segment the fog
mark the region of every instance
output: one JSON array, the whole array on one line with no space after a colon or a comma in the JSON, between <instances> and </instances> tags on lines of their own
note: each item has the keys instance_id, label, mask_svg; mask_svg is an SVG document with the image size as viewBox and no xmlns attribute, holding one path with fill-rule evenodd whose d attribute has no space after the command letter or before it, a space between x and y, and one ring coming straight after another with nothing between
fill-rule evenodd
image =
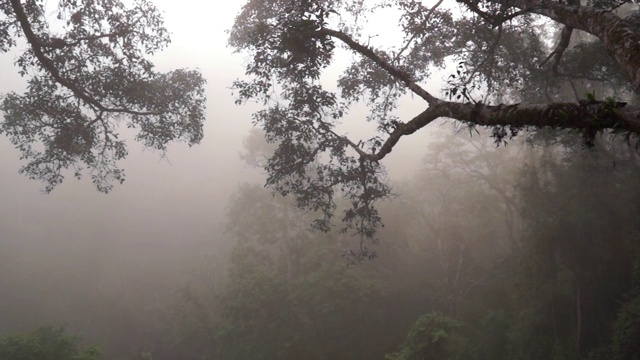
<instances>
[{"instance_id":1,"label":"fog","mask_svg":"<svg viewBox=\"0 0 640 360\"><path fill-rule=\"evenodd\" d=\"M638 213L640 162L637 152L619 139L598 136L594 149L586 148L580 135L540 131L509 138L509 146L497 146L489 132L440 121L403 139L384 161L395 195L379 204L385 227L379 230L379 242L367 243L377 255L358 263L344 255L360 247L360 238L348 234L312 232L309 227L316 214L298 210L290 198L282 198L263 188L267 174L242 159L246 142L257 141L251 115L262 107L252 102L238 106L230 88L234 80L244 76L245 59L227 46L227 32L244 1L215 2L155 0L173 37L171 45L152 59L159 69L196 68L206 77L207 115L202 142L194 147L172 142L164 155L133 141L135 133L123 128L130 155L118 165L126 171L126 181L108 194L98 193L87 176L77 181L70 172L63 183L45 195L44 184L17 173L25 163L5 135L0 138L0 350L3 336L51 326L79 336L82 346L95 345L107 360L219 359L544 359L556 354L558 359L607 359L612 332L622 327L635 299L639 299ZM0 95L26 88L14 64L16 53L0 54ZM375 125L362 125L369 109L358 105L338 129L356 139L368 137ZM424 109L424 102L405 96L397 113L405 122ZM394 25L381 16L372 22L381 35L371 41L392 41ZM434 73L425 88L438 96L451 69ZM346 65L353 55L341 50L337 65ZM335 80L339 70L331 68L326 79Z\"/></svg>"},{"instance_id":2,"label":"fog","mask_svg":"<svg viewBox=\"0 0 640 360\"><path fill-rule=\"evenodd\" d=\"M235 79L244 75L243 58L226 46L228 31L242 2L234 1L204 9L200 1L154 1L164 13L166 25L172 34L172 44L152 60L161 71L184 67L199 69L207 80L207 119L204 130L204 139L199 145L171 144L165 156L133 141L133 133L122 130L128 140L129 156L119 164L126 172L126 181L106 195L96 191L88 178L77 180L70 174L51 194L44 194L44 184L17 173L24 163L6 137L0 137L0 255L1 278L0 291L0 334L28 330L45 325L62 325L118 355L130 351L136 340L129 340L131 328L118 334L118 327L137 327L146 320L144 312L167 304L178 288L191 278L192 268L203 258L219 254L228 255L231 246L223 226L230 196L243 183L263 184L265 177L262 171L242 162L243 141L252 128L251 114L260 107L255 104L235 105L230 86ZM16 53L1 55L0 93L23 91L25 84L13 63ZM414 148L408 143L395 154L397 166L392 159L387 165L399 174L407 173L419 162L422 139L412 139ZM130 318L132 313L141 313L142 320ZM364 108L353 117L365 117ZM406 114L412 114L413 109L407 107Z\"/></svg>"},{"instance_id":3,"label":"fog","mask_svg":"<svg viewBox=\"0 0 640 360\"><path fill-rule=\"evenodd\" d=\"M190 148L182 144L172 144L165 157L132 141L128 141L130 156L120 164L126 170L126 182L107 195L98 193L88 179L77 180L70 176L49 195L42 193L43 185L17 173L22 163L6 137L0 137L1 164L0 169L0 245L2 276L0 318L0 333L30 329L47 324L66 325L72 330L84 333L93 340L104 338L104 333L119 331L103 323L104 319L129 317L131 312L140 312L161 302L160 297L170 297L185 278L197 254L215 253L224 236L221 225L229 196L240 182L261 181L260 173L239 161L243 138L251 127L251 107L235 107L229 88L232 81L243 73L240 61L226 46L225 30L229 27L239 6L218 7L219 11L193 12L196 2L166 2L157 4L165 13L167 26L173 33L173 44L155 59L157 67L167 69L182 67L200 68L207 79L208 110L204 141L200 145ZM0 92L19 91L25 86L12 64L15 54L5 54L0 58L3 68ZM104 345L127 348L127 332Z\"/></svg>"}]
</instances>

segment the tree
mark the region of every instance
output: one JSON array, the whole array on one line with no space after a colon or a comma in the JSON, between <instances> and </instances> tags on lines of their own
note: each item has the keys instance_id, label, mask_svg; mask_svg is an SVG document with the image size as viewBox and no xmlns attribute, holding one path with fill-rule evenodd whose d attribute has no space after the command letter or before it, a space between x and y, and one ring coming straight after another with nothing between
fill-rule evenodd
<instances>
[{"instance_id":1,"label":"tree","mask_svg":"<svg viewBox=\"0 0 640 360\"><path fill-rule=\"evenodd\" d=\"M9 93L2 97L0 109L5 115L0 125L0 133L6 134L28 162L20 171L30 178L45 181L47 193L64 180L64 169L72 169L78 179L87 170L96 188L104 193L111 190L114 182L124 182L124 171L115 164L127 155L126 143L119 138L118 127L123 123L129 128L137 129L136 141L163 152L170 141L181 140L193 145L201 141L205 107L204 80L198 71L180 69L165 73L157 72L147 57L163 49L171 41L158 10L147 0L136 0L127 4L118 0L101 0L89 1L59 0L54 19L47 15L53 10L40 0L24 2L13 0L0 3L0 52L6 52L20 42L25 41L28 47L15 60L21 75L28 78L25 94Z\"/></svg>"},{"instance_id":2,"label":"tree","mask_svg":"<svg viewBox=\"0 0 640 360\"><path fill-rule=\"evenodd\" d=\"M536 128L572 129L578 131L590 145L598 132L623 133L628 139L637 138L640 128L640 106L614 98L631 97L640 90L640 41L637 10L623 19L623 11L635 10L633 1L589 0L585 1L521 0L459 0L456 5L440 1L429 7L419 0L387 0L375 2L336 0L325 1L251 0L245 4L230 33L230 46L248 55L247 78L234 82L238 103L253 100L262 101L267 108L254 114L254 122L264 128L268 140L279 146L265 166L269 175L267 184L280 193L294 195L301 206L323 211L324 216L318 227L329 228L336 206L334 195L341 194L351 201L351 207L342 213L343 230L370 237L381 224L374 202L392 194L381 161L393 150L402 137L411 135L439 118L450 118L471 126L489 126L498 144L525 129ZM339 124L353 106L362 101L371 110L367 120L377 123L378 134L370 139L357 140L342 134ZM399 15L399 31L402 37L394 46L375 43L376 30L369 34L364 22L369 14L386 11L386 16ZM425 89L434 68L443 68L452 63L458 64L449 78L442 98ZM396 114L400 99L409 94L424 102L424 110L410 119L402 119ZM326 73L339 65L336 60L342 51L355 54L354 60L340 75L334 88L327 85ZM577 90L595 89L597 84L607 90L605 99L598 100L593 92L581 96ZM558 45L553 49L546 44L554 39L547 32L555 28ZM572 89L572 98L566 98L567 89ZM574 44L578 36L585 40Z\"/></svg>"},{"instance_id":3,"label":"tree","mask_svg":"<svg viewBox=\"0 0 640 360\"><path fill-rule=\"evenodd\" d=\"M516 318L512 335L516 358L544 359L553 358L585 358L594 350L594 346L607 337L617 313L621 311L621 302L625 302L633 285L634 254L639 245L638 236L640 229L635 218L640 210L638 203L639 193L635 185L640 179L640 163L636 152L621 142L595 143L597 151L584 152L577 140L568 138L564 144L546 144L536 162L524 167L517 185L522 208L521 212L525 225L516 284L511 292L515 298ZM633 308L630 306L629 323L633 325Z\"/></svg>"},{"instance_id":4,"label":"tree","mask_svg":"<svg viewBox=\"0 0 640 360\"><path fill-rule=\"evenodd\" d=\"M383 304L398 300L385 292L379 279L381 275L359 266L348 266L340 255L351 239L310 231L307 226L311 216L297 208L290 199L273 195L258 185L246 185L240 187L229 203L227 232L235 241L228 276L224 286L218 289L193 282L181 292L178 342L191 349L194 358L236 359L241 358L264 359L294 359L319 358L342 359L370 359L390 348L388 336L394 326L388 323L398 320L389 315Z\"/></svg>"},{"instance_id":5,"label":"tree","mask_svg":"<svg viewBox=\"0 0 640 360\"><path fill-rule=\"evenodd\" d=\"M488 137L443 132L429 144L424 167L410 184L399 188L403 195L395 212L402 212L401 225L405 231L420 234L420 251L424 252L431 267L423 276L429 278L441 288L436 293L446 305L447 315L457 315L458 311L468 307L464 302L472 290L498 278L496 268L517 245L515 226L518 208L513 183L520 165L521 156L517 154L525 147L518 144L508 147L495 148ZM402 205L406 210L399 210Z\"/></svg>"}]
</instances>

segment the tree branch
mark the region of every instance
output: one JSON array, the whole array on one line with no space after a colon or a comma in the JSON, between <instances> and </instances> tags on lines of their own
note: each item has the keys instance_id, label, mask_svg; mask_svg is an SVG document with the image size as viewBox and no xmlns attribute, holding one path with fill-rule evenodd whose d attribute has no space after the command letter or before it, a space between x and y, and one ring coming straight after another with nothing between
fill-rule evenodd
<instances>
[{"instance_id":1,"label":"tree branch","mask_svg":"<svg viewBox=\"0 0 640 360\"><path fill-rule=\"evenodd\" d=\"M559 43L549 56L538 66L541 67L546 63L553 57L553 60L551 64L552 73L557 76L558 72L558 67L564 52L567 48L570 42L571 37L573 30L573 28L569 26L565 26L562 30Z\"/></svg>"},{"instance_id":2,"label":"tree branch","mask_svg":"<svg viewBox=\"0 0 640 360\"><path fill-rule=\"evenodd\" d=\"M404 83L409 89L432 105L439 103L441 100L432 95L412 80L410 75L394 66L378 55L370 48L359 44L348 35L342 32L325 28L314 32L312 36L316 37L329 36L339 39L355 51L371 60L383 69L390 75L396 79Z\"/></svg>"},{"instance_id":3,"label":"tree branch","mask_svg":"<svg viewBox=\"0 0 640 360\"><path fill-rule=\"evenodd\" d=\"M31 46L35 56L43 67L54 79L57 82L68 89L78 98L102 112L121 113L144 116L149 115L159 115L163 113L154 111L138 111L122 108L110 108L105 106L70 81L62 76L52 61L43 53L42 48L51 45L40 40L32 30L31 25L22 5L19 0L10 0L17 19L27 40Z\"/></svg>"},{"instance_id":4,"label":"tree branch","mask_svg":"<svg viewBox=\"0 0 640 360\"><path fill-rule=\"evenodd\" d=\"M419 31L415 31L410 38L405 44L398 52L395 57L394 56L393 62L397 62L404 51L406 51L414 40L419 36ZM423 22L426 27L426 24L430 19L432 15L438 7L442 4L444 0L439 0L428 12L425 16L425 18Z\"/></svg>"},{"instance_id":5,"label":"tree branch","mask_svg":"<svg viewBox=\"0 0 640 360\"><path fill-rule=\"evenodd\" d=\"M399 123L377 153L366 155L366 159L372 161L379 161L391 152L402 136L412 134L438 118L449 118L480 126L547 127L587 130L612 129L640 134L640 106L633 106L622 103L595 102L587 104L573 103L559 103L526 105L522 104L490 106L490 105L441 101L440 103L431 106L405 124Z\"/></svg>"},{"instance_id":6,"label":"tree branch","mask_svg":"<svg viewBox=\"0 0 640 360\"><path fill-rule=\"evenodd\" d=\"M633 30L633 26L628 22L609 10L598 9L587 6L575 6L549 1L544 2L544 6L536 6L536 0L512 0L515 6L522 9L528 9L530 12L545 16L568 27L581 30L596 36L602 41L609 53L627 75L630 80L635 91L640 92L640 35ZM498 2L502 0L492 0Z\"/></svg>"},{"instance_id":7,"label":"tree branch","mask_svg":"<svg viewBox=\"0 0 640 360\"><path fill-rule=\"evenodd\" d=\"M123 36L132 32L128 30L126 31L121 31L102 34L92 35L81 37L76 38L74 42L67 42L63 39L56 39L49 43L41 42L41 47L47 47L59 49L60 48L76 46L80 44L84 41L91 41L118 36Z\"/></svg>"}]
</instances>

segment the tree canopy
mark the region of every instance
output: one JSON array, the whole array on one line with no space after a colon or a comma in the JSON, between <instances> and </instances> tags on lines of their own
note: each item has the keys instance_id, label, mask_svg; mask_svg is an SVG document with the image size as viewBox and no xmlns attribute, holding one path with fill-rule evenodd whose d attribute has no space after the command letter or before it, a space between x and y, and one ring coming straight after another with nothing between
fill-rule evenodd
<instances>
[{"instance_id":1,"label":"tree canopy","mask_svg":"<svg viewBox=\"0 0 640 360\"><path fill-rule=\"evenodd\" d=\"M27 78L27 89L22 95L14 92L3 95L0 104L4 119L0 125L0 133L6 134L28 162L20 171L31 178L44 181L47 193L64 180L64 169L73 169L75 177L80 177L87 171L98 190L108 192L115 182L124 182L124 171L115 164L127 155L127 147L118 132L118 127L123 124L138 131L135 139L152 148L164 151L169 141L180 140L194 145L201 140L205 105L204 78L195 70L180 69L165 73L156 71L148 58L168 45L170 39L159 12L150 1L138 0L126 3L118 0L94 0L90 1L60 0L53 11L43 0L29 1L11 0L0 3L0 52L7 52L18 44L26 43L26 48L17 58L16 63L22 76Z\"/></svg>"},{"instance_id":2,"label":"tree canopy","mask_svg":"<svg viewBox=\"0 0 640 360\"><path fill-rule=\"evenodd\" d=\"M591 145L599 133L614 133L634 142L640 130L640 107L632 102L640 87L640 39L637 7L634 1L472 0L426 2L410 0L386 0L374 2L335 0L331 1L251 0L245 4L230 33L230 45L238 51L249 55L245 78L235 82L238 103L253 100L263 101L265 109L254 114L254 122L265 130L267 139L278 147L265 165L269 175L267 183L278 192L295 196L299 206L321 211L323 215L314 225L327 230L338 207L334 197L343 194L351 203L342 213L342 230L370 237L381 224L374 202L392 194L381 162L403 137L413 134L438 119L452 119L472 127L481 126L491 127L496 142L501 143L525 130L547 128L573 130L582 135L586 144ZM365 120L377 124L378 133L372 138L354 139L341 131L340 123L357 103L364 103L370 111ZM424 110L409 118L399 118L397 109L406 94L423 103ZM379 13L398 17L398 29L365 24L368 18ZM441 95L428 91L427 87L439 68L450 74ZM336 70L338 56L345 52L351 53L353 61L343 69L335 83L329 83L328 73ZM374 42L377 35L398 30L398 41L388 44Z\"/></svg>"},{"instance_id":3,"label":"tree canopy","mask_svg":"<svg viewBox=\"0 0 640 360\"><path fill-rule=\"evenodd\" d=\"M470 126L489 126L498 144L525 130L547 128L576 130L590 146L603 131L635 140L640 132L640 108L635 101L640 90L640 18L636 1L612 0L468 0L427 2L408 0L348 1L248 0L229 31L230 47L247 55L246 77L233 83L238 103L259 100L265 107L253 117L276 149L265 165L269 175L267 183L278 192L295 196L298 205L321 213L314 226L325 231L331 227L334 214L341 211L342 230L370 237L381 224L375 202L392 194L381 162L401 140L438 119L451 119ZM44 181L49 192L64 179L66 169L71 169L77 178L88 172L98 190L106 192L125 177L117 162L127 155L127 147L118 132L119 125L137 129L136 141L164 152L168 143L176 140L194 144L201 140L205 106L204 79L197 71L180 69L165 73L157 72L148 57L165 47L170 40L158 10L148 1L93 0L89 1L60 0L52 13L44 1L3 1L0 22L0 51L7 52L23 41L27 46L15 61L29 85L23 94L12 92L3 96L0 106L4 116L0 132L6 134L27 162L21 171L31 178ZM371 110L365 120L376 125L379 133L370 138L349 138L339 125L359 102ZM397 108L409 94L425 108L411 118L400 118ZM367 25L366 20L379 13L398 18L396 29ZM450 75L441 94L426 90L439 69ZM399 40L390 44L374 40L380 32L396 32ZM332 84L329 78L347 54L353 58ZM337 195L348 198L349 205L338 211Z\"/></svg>"}]
</instances>

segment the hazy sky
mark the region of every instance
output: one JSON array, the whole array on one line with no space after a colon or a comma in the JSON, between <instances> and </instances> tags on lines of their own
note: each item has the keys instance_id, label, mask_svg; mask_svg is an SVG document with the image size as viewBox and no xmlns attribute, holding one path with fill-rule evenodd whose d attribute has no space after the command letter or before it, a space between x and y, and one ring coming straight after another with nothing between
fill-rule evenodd
<instances>
[{"instance_id":1,"label":"hazy sky","mask_svg":"<svg viewBox=\"0 0 640 360\"><path fill-rule=\"evenodd\" d=\"M207 79L208 112L204 141L191 149L181 144L171 145L167 160L160 159L159 153L143 149L139 144L129 142L130 155L122 164L128 176L123 186L116 186L112 194L102 195L93 190L89 179L77 180L69 178L49 195L41 194L42 184L17 174L20 166L19 155L4 136L0 137L1 160L0 201L1 207L0 228L4 236L39 232L35 227L44 227L52 237L70 232L80 224L94 228L99 233L115 231L120 234L130 229L138 233L147 229L154 235L157 227L165 228L171 238L178 237L185 227L198 227L204 233L220 222L227 196L240 178L255 171L244 166L238 159L242 138L250 126L250 109L235 106L228 88L235 77L242 74L239 56L232 56L226 45L225 30L231 26L234 16L241 6L240 2L229 1L207 8L206 1L158 1L157 6L165 13L166 25L173 35L170 47L156 58L156 65L165 69L180 67L199 68ZM9 71L16 54L2 54L0 58L4 70L0 76L0 92L22 89L23 84L16 71Z\"/></svg>"},{"instance_id":2,"label":"hazy sky","mask_svg":"<svg viewBox=\"0 0 640 360\"><path fill-rule=\"evenodd\" d=\"M191 148L183 144L170 144L166 159L134 142L129 141L129 156L119 164L126 172L126 181L107 195L98 193L87 177L79 181L71 177L49 194L42 194L43 184L17 173L23 163L5 135L0 137L0 270L6 279L15 279L15 284L0 286L0 298L18 298L23 310L0 309L0 319L18 311L25 314L11 317L18 323L0 324L0 330L28 329L37 324L56 323L74 320L65 317L83 300L74 298L76 292L68 292L64 284L71 280L91 296L100 298L103 290L117 298L119 287L131 289L138 280L148 284L172 277L177 282L187 265L202 255L202 261L223 256L228 245L223 229L224 216L229 198L239 183L261 181L260 171L249 167L239 160L243 139L251 128L251 114L259 108L255 105L236 106L230 88L233 80L244 75L243 58L226 46L226 30L230 28L243 1L156 0L156 4L164 13L166 25L172 34L172 44L153 59L160 70L168 70L183 67L200 69L207 80L207 118L203 143ZM394 181L420 167L428 134L428 129L403 140L385 160ZM16 53L0 54L0 93L24 90L24 83L13 66ZM352 112L344 123L350 135L361 132L366 109L361 108ZM422 111L425 104L419 99L409 99L399 114L407 120ZM59 318L47 318L34 310L48 307ZM438 93L439 82L426 84L428 89ZM383 30L380 23L389 23L384 18L375 27ZM166 273L158 277L156 270ZM150 296L143 291L139 296Z\"/></svg>"}]
</instances>

